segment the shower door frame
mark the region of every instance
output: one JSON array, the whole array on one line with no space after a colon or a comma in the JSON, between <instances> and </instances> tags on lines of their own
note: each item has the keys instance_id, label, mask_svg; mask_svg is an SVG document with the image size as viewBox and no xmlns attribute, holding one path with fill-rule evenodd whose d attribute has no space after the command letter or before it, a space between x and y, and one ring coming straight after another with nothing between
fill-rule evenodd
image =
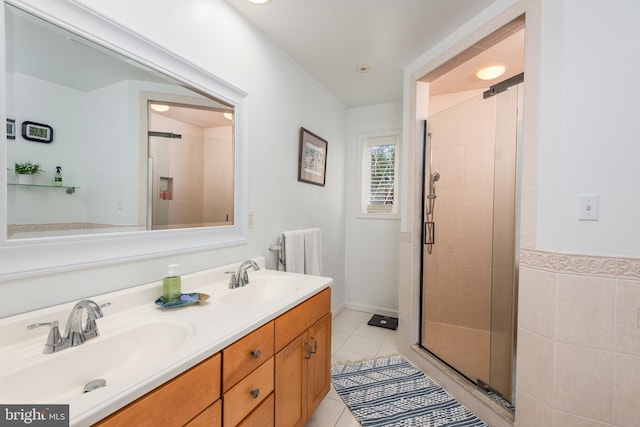
<instances>
[{"instance_id":1,"label":"shower door frame","mask_svg":"<svg viewBox=\"0 0 640 427\"><path fill-rule=\"evenodd\" d=\"M427 218L425 214L428 194L431 190L426 187L432 184L426 180L433 174L432 143L428 126L430 120L422 120L422 147L423 151L422 168L421 234L420 263L420 273L419 336L418 346L443 363L470 382L485 392L492 392L490 385L486 386L482 381L470 378L440 356L436 354L424 345L425 291L425 261L427 241ZM515 168L514 223L513 238L514 242L513 259L513 282L511 330L511 341L510 380L511 384L510 395L503 397L515 406L515 382L517 335L517 312L518 290L519 258L520 200L521 171L522 165L521 157L522 129L522 120L516 117L516 139ZM485 99L498 94L506 89L524 81L524 73L490 87L492 88L483 94ZM489 336L490 343L489 352L491 354L493 335ZM522 91L520 87L518 96L521 97ZM491 371L491 357L489 358L489 366ZM517 104L518 109L521 105L521 99ZM495 92L495 86L500 90ZM510 83L505 87L504 82Z\"/></svg>"}]
</instances>

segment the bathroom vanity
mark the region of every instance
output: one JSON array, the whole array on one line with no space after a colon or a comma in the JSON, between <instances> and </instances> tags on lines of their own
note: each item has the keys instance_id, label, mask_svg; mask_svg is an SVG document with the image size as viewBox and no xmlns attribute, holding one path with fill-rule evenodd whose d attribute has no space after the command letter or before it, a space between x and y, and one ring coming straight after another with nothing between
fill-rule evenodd
<instances>
[{"instance_id":1,"label":"bathroom vanity","mask_svg":"<svg viewBox=\"0 0 640 427\"><path fill-rule=\"evenodd\" d=\"M187 425L192 426L296 426L304 424L329 390L331 330L331 278L264 270L263 260L257 260L263 269L249 272L250 283L240 288L229 290L226 272L238 266L231 265L183 276L183 292L196 292L211 295L205 303L172 309L163 309L152 302L160 295L161 282L91 298L100 304L111 303L103 309L104 317L97 320L100 336L84 343L52 354L41 354L47 332L26 331L27 324L61 319L73 304L45 309L0 320L0 331L19 341L0 353L0 363L9 367L0 377L0 381L16 391L0 397L2 403L70 403L71 426ZM87 393L82 393L85 383L97 378L105 379L106 386ZM35 370L42 375L32 378L24 374Z\"/></svg>"}]
</instances>

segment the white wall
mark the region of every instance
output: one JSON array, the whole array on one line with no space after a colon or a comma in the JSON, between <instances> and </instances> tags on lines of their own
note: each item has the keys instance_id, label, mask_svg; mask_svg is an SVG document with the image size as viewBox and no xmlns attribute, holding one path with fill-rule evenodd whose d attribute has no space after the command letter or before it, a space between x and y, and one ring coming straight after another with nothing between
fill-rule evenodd
<instances>
[{"instance_id":1,"label":"white wall","mask_svg":"<svg viewBox=\"0 0 640 427\"><path fill-rule=\"evenodd\" d=\"M63 185L81 185L77 182L86 182L87 170L86 162L87 150L84 144L77 145L76 141L85 141L84 124L86 120L85 96L82 92L42 80L20 73L14 73L12 80L17 96L8 99L8 117L16 119L16 138L7 142L7 150L8 168L13 170L15 162L30 161L39 163L45 172L35 176L35 184L53 185L56 166L62 166ZM87 195L78 193L70 196L63 191L41 188L10 188L8 193L9 223L25 224L42 222L44 216L50 221L81 222L86 221L86 212ZM25 140L21 135L21 124L26 120L53 126L53 143L42 143ZM34 102L40 95L58 102ZM14 182L15 177L11 176L9 182Z\"/></svg>"},{"instance_id":2,"label":"white wall","mask_svg":"<svg viewBox=\"0 0 640 427\"><path fill-rule=\"evenodd\" d=\"M400 225L400 219L378 219L359 217L361 209L360 192L361 180L362 144L361 137L368 135L398 132L402 125L402 103L398 102L348 109L347 141L346 204L346 288L345 303L346 307L370 311L381 314L396 315L398 308L398 248Z\"/></svg>"},{"instance_id":3,"label":"white wall","mask_svg":"<svg viewBox=\"0 0 640 427\"><path fill-rule=\"evenodd\" d=\"M640 145L638 134L638 100L640 96L640 59L636 53L640 36L640 3L633 0L619 0L608 2L568 0L544 2L539 154L538 249L574 253L640 256L640 228L638 224L640 201L638 196ZM577 221L578 199L579 194L598 194L600 198L600 219L596 222Z\"/></svg>"},{"instance_id":4,"label":"white wall","mask_svg":"<svg viewBox=\"0 0 640 427\"><path fill-rule=\"evenodd\" d=\"M249 94L250 106L250 149L249 208L255 212L255 228L249 230L248 244L239 246L152 259L133 263L123 260L118 264L0 283L0 299L7 301L13 295L29 294L30 298L21 299L10 307L2 306L0 316L81 298L159 279L165 274L166 264L174 262L181 264L182 274L257 256L265 256L269 267L275 267L276 255L267 250L268 243L277 242L280 231L308 227L320 227L323 232L323 255L324 275L334 277L333 302L334 308L344 300L345 252L344 234L345 202L346 108L306 72L231 9L223 0L167 2L116 0L87 0L86 4L97 8L117 21L176 53ZM297 182L299 129L301 125L328 141L327 179L324 187Z\"/></svg>"}]
</instances>

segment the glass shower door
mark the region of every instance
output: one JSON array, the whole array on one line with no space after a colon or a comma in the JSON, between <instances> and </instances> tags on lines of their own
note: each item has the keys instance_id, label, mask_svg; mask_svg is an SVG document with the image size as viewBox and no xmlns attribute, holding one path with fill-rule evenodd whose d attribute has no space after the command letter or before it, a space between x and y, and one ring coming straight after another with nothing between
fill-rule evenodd
<instances>
[{"instance_id":1,"label":"glass shower door","mask_svg":"<svg viewBox=\"0 0 640 427\"><path fill-rule=\"evenodd\" d=\"M425 164L425 221L433 223L424 229L434 233L429 238L433 243L424 247L423 258L421 345L474 383L485 384L509 401L513 401L511 384L515 286L515 211L517 102L518 98L516 89L502 94L486 99L480 95L430 115Z\"/></svg>"}]
</instances>

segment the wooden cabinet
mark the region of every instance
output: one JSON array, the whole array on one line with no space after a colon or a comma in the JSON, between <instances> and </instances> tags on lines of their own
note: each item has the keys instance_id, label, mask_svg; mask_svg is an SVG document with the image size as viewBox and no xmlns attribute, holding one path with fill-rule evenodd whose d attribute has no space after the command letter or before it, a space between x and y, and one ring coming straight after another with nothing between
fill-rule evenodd
<instances>
[{"instance_id":1,"label":"wooden cabinet","mask_svg":"<svg viewBox=\"0 0 640 427\"><path fill-rule=\"evenodd\" d=\"M275 323L276 343L275 370L275 424L279 427L303 426L328 392L330 387L331 329L330 298L330 289L327 289L276 319ZM297 333L289 342L284 342Z\"/></svg>"},{"instance_id":2,"label":"wooden cabinet","mask_svg":"<svg viewBox=\"0 0 640 427\"><path fill-rule=\"evenodd\" d=\"M331 351L331 325L332 317L330 312L308 330L308 342L310 346L313 346L311 355L307 360L307 412L309 416L315 411L329 391L330 387Z\"/></svg>"},{"instance_id":3,"label":"wooden cabinet","mask_svg":"<svg viewBox=\"0 0 640 427\"><path fill-rule=\"evenodd\" d=\"M206 409L192 420L186 424L186 427L216 427L222 426L222 404L221 400L217 400L216 402Z\"/></svg>"},{"instance_id":4,"label":"wooden cabinet","mask_svg":"<svg viewBox=\"0 0 640 427\"><path fill-rule=\"evenodd\" d=\"M223 377L222 382L223 392L225 392L267 360L274 354L274 322L272 321L252 332L224 349L222 353L223 357Z\"/></svg>"},{"instance_id":5,"label":"wooden cabinet","mask_svg":"<svg viewBox=\"0 0 640 427\"><path fill-rule=\"evenodd\" d=\"M273 357L266 362L229 390L223 396L223 426L235 426L241 422L247 415L272 393L273 389L273 374L274 366Z\"/></svg>"},{"instance_id":6,"label":"wooden cabinet","mask_svg":"<svg viewBox=\"0 0 640 427\"><path fill-rule=\"evenodd\" d=\"M274 387L274 321L269 323L252 332L229 346L222 351L222 375L223 426L234 426L241 424L251 425L251 421L247 419L251 412L260 408L261 417L268 417L270 413L271 419L262 419L265 426L273 423L273 399L269 399L272 395Z\"/></svg>"},{"instance_id":7,"label":"wooden cabinet","mask_svg":"<svg viewBox=\"0 0 640 427\"><path fill-rule=\"evenodd\" d=\"M96 424L101 427L159 426L163 425L182 426L197 417L220 398L220 379L221 359L220 354L216 354L113 414ZM215 413L215 409L209 415Z\"/></svg>"},{"instance_id":8,"label":"wooden cabinet","mask_svg":"<svg viewBox=\"0 0 640 427\"><path fill-rule=\"evenodd\" d=\"M160 426L214 427L218 426L233 427L284 427L303 426L329 391L330 378L331 336L331 289L327 288L309 299L230 345L217 354L204 361L96 424L101 427Z\"/></svg>"}]
</instances>

